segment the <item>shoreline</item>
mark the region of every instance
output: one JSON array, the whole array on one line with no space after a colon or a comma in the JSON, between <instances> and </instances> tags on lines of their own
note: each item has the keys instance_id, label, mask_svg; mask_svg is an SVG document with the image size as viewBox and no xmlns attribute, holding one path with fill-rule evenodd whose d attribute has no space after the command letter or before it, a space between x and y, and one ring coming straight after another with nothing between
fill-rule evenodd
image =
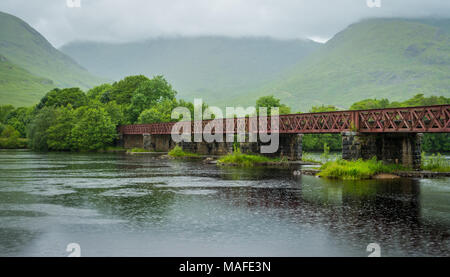
<instances>
[{"instance_id":1,"label":"shoreline","mask_svg":"<svg viewBox=\"0 0 450 277\"><path fill-rule=\"evenodd\" d=\"M415 178L428 179L435 178L450 177L450 172L443 172L423 171L397 171L399 172L387 173L380 173L373 176L368 179L385 179L406 178ZM301 169L293 172L294 176L304 175L320 177L316 175L321 171L317 169ZM379 176L383 174L385 176ZM336 177L331 179L337 179Z\"/></svg>"}]
</instances>

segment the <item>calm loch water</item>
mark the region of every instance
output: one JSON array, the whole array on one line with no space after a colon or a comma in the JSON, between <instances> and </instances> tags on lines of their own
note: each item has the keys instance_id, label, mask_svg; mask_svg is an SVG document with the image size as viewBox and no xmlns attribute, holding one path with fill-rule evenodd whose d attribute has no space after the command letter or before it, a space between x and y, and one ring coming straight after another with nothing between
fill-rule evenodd
<instances>
[{"instance_id":1,"label":"calm loch water","mask_svg":"<svg viewBox=\"0 0 450 277\"><path fill-rule=\"evenodd\" d=\"M167 160L152 156L113 154L36 153L29 151L4 151L0 152L0 256L67 256L66 248L69 243L79 243L82 256L367 256L366 248L369 243L379 243L382 256L450 256L450 178L418 180L408 179L347 182L326 180L308 176L294 176L291 169L274 169L260 168L252 169L222 168L197 162Z\"/></svg>"}]
</instances>

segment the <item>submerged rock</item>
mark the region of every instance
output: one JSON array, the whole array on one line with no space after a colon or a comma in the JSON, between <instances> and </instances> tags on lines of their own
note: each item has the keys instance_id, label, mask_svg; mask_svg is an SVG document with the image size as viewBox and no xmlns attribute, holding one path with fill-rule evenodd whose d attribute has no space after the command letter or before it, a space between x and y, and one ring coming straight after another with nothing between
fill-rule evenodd
<instances>
[{"instance_id":1,"label":"submerged rock","mask_svg":"<svg viewBox=\"0 0 450 277\"><path fill-rule=\"evenodd\" d=\"M394 179L401 178L397 175L385 173L381 173L379 174L378 174L372 177L374 179Z\"/></svg>"}]
</instances>

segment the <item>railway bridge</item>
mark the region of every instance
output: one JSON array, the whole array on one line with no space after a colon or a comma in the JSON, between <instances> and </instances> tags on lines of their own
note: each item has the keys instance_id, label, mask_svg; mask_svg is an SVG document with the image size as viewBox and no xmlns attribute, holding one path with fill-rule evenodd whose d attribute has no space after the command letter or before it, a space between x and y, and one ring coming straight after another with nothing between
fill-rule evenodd
<instances>
[{"instance_id":1,"label":"railway bridge","mask_svg":"<svg viewBox=\"0 0 450 277\"><path fill-rule=\"evenodd\" d=\"M329 112L292 114L269 117L251 117L228 119L223 119L222 126L226 126L227 122L232 122L232 127L224 130L209 130L215 134L221 134L225 138L221 141L208 142L204 140L198 141L189 140L175 143L171 136L175 124L181 125L189 130L192 137L208 128L212 120L126 125L118 126L119 144L126 148L139 147L154 151L168 151L176 145L180 145L184 150L201 154L222 155L233 151L234 135L246 133L246 139L240 143L241 151L245 153L259 153L261 148L265 143L258 141L250 141L249 136L254 135L261 135L262 131L268 134L277 134L279 138L278 151L265 155L286 157L291 160L301 160L302 150L302 134L314 134L337 133L342 135L342 158L348 160L361 158L366 159L373 157L391 163L395 163L414 168L419 168L421 163L421 139L423 133L450 133L450 105L429 106ZM279 124L273 124L272 119L276 119Z\"/></svg>"}]
</instances>

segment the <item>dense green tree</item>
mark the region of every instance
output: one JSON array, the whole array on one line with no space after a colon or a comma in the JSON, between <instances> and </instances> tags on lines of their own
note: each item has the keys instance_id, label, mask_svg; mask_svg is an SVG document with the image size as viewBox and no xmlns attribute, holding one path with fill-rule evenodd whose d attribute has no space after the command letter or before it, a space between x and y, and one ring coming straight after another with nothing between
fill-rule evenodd
<instances>
[{"instance_id":1,"label":"dense green tree","mask_svg":"<svg viewBox=\"0 0 450 277\"><path fill-rule=\"evenodd\" d=\"M47 133L47 145L50 150L63 151L73 150L73 142L71 134L74 125L76 120L75 113L70 103L67 107L63 107L57 108L55 112L56 118L54 124L48 128Z\"/></svg>"},{"instance_id":2,"label":"dense green tree","mask_svg":"<svg viewBox=\"0 0 450 277\"><path fill-rule=\"evenodd\" d=\"M20 137L20 133L13 127L9 125L6 125L3 129L1 133L0 132L0 137L3 138L18 138Z\"/></svg>"},{"instance_id":3,"label":"dense green tree","mask_svg":"<svg viewBox=\"0 0 450 277\"><path fill-rule=\"evenodd\" d=\"M42 98L40 102L35 109L39 110L45 107L63 107L71 104L74 109L86 105L88 101L87 97L83 91L78 88L67 88L63 89L55 88L49 92Z\"/></svg>"},{"instance_id":4,"label":"dense green tree","mask_svg":"<svg viewBox=\"0 0 450 277\"><path fill-rule=\"evenodd\" d=\"M20 138L20 133L11 126L9 125L2 125L2 128L0 128L0 148L11 149L24 148L26 145L26 140Z\"/></svg>"},{"instance_id":5,"label":"dense green tree","mask_svg":"<svg viewBox=\"0 0 450 277\"><path fill-rule=\"evenodd\" d=\"M175 100L176 91L172 87L162 76L157 76L153 78L153 79L141 82L140 84L133 94L131 101L131 103L128 108L127 113L130 122L136 122L141 113L145 110L153 107L166 100L173 101Z\"/></svg>"},{"instance_id":6,"label":"dense green tree","mask_svg":"<svg viewBox=\"0 0 450 277\"><path fill-rule=\"evenodd\" d=\"M7 115L15 109L14 106L10 105L4 105L0 106L0 123L6 123Z\"/></svg>"},{"instance_id":7,"label":"dense green tree","mask_svg":"<svg viewBox=\"0 0 450 277\"><path fill-rule=\"evenodd\" d=\"M269 95L271 96L264 96L257 99L256 104L256 108L257 112L259 112L259 108L262 107L266 107L267 109L268 115L271 115L271 108L275 107L279 107L279 114L287 114L291 113L290 107L286 106L288 105L282 104L280 103L280 99L275 98L273 95Z\"/></svg>"},{"instance_id":8,"label":"dense green tree","mask_svg":"<svg viewBox=\"0 0 450 277\"><path fill-rule=\"evenodd\" d=\"M160 102L167 99L174 100L177 93L172 87L165 79L163 76L156 76L150 80L142 82L140 84L136 90L134 94L143 94L146 98L148 103L153 103Z\"/></svg>"},{"instance_id":9,"label":"dense green tree","mask_svg":"<svg viewBox=\"0 0 450 277\"><path fill-rule=\"evenodd\" d=\"M101 149L111 144L117 135L116 130L116 126L112 123L111 119L103 107L95 107L85 106L76 110L75 114L76 122L71 133L72 141L74 149L84 151L91 151Z\"/></svg>"},{"instance_id":10,"label":"dense green tree","mask_svg":"<svg viewBox=\"0 0 450 277\"><path fill-rule=\"evenodd\" d=\"M398 103L400 102L392 102L389 107L404 107L419 106L440 105L446 104L450 104L450 98L447 98L443 96L433 96L425 97L424 94L418 94L405 101Z\"/></svg>"},{"instance_id":11,"label":"dense green tree","mask_svg":"<svg viewBox=\"0 0 450 277\"><path fill-rule=\"evenodd\" d=\"M389 104L389 100L385 99L378 100L376 99L366 99L355 103L351 105L350 110L358 110L377 109L381 109L389 107L390 103Z\"/></svg>"},{"instance_id":12,"label":"dense green tree","mask_svg":"<svg viewBox=\"0 0 450 277\"><path fill-rule=\"evenodd\" d=\"M5 120L7 125L13 126L20 134L21 139L26 137L26 127L32 119L32 116L33 108L20 107L16 109L15 109L9 113L8 114Z\"/></svg>"},{"instance_id":13,"label":"dense green tree","mask_svg":"<svg viewBox=\"0 0 450 277\"><path fill-rule=\"evenodd\" d=\"M422 150L426 152L449 152L450 150L450 134L446 133L436 134L431 134L427 133L423 135L422 144Z\"/></svg>"},{"instance_id":14,"label":"dense green tree","mask_svg":"<svg viewBox=\"0 0 450 277\"><path fill-rule=\"evenodd\" d=\"M91 89L87 92L87 98L90 100L100 100L103 94L108 94L109 91L112 91L113 87L111 84L106 83L95 87Z\"/></svg>"},{"instance_id":15,"label":"dense green tree","mask_svg":"<svg viewBox=\"0 0 450 277\"><path fill-rule=\"evenodd\" d=\"M130 104L133 94L136 90L142 83L151 80L143 75L137 75L135 76L129 76L120 81L113 84L111 90L106 90L100 97L100 102L106 103L112 101L116 101L116 103L120 105L125 104Z\"/></svg>"},{"instance_id":16,"label":"dense green tree","mask_svg":"<svg viewBox=\"0 0 450 277\"><path fill-rule=\"evenodd\" d=\"M435 105L442 105L450 103L450 99L443 96L433 96L425 97L424 94L418 94L405 101L401 102L395 101L397 102L391 102L387 99L366 99L355 103L351 105L350 110L356 110L377 109L389 108L402 107L424 106Z\"/></svg>"},{"instance_id":17,"label":"dense green tree","mask_svg":"<svg viewBox=\"0 0 450 277\"><path fill-rule=\"evenodd\" d=\"M28 126L27 131L27 137L29 142L29 146L34 150L41 151L48 151L49 149L47 142L48 136L48 129L54 124L56 117L56 108L52 107L44 107L38 111L31 122Z\"/></svg>"},{"instance_id":18,"label":"dense green tree","mask_svg":"<svg viewBox=\"0 0 450 277\"><path fill-rule=\"evenodd\" d=\"M144 110L140 115L138 119L138 123L148 123L169 122L174 121L171 117L172 110L178 106L178 105L177 101L167 99L167 100L164 101L156 104L149 109Z\"/></svg>"},{"instance_id":19,"label":"dense green tree","mask_svg":"<svg viewBox=\"0 0 450 277\"><path fill-rule=\"evenodd\" d=\"M116 126L120 125L131 124L130 123L125 115L126 113L126 107L123 105L118 105L115 101L111 101L103 105L103 106L105 110L108 114L111 119L111 122Z\"/></svg>"},{"instance_id":20,"label":"dense green tree","mask_svg":"<svg viewBox=\"0 0 450 277\"><path fill-rule=\"evenodd\" d=\"M331 105L323 105L319 106L313 106L310 110L309 112L312 113L327 112L336 111L338 110L335 106Z\"/></svg>"}]
</instances>

